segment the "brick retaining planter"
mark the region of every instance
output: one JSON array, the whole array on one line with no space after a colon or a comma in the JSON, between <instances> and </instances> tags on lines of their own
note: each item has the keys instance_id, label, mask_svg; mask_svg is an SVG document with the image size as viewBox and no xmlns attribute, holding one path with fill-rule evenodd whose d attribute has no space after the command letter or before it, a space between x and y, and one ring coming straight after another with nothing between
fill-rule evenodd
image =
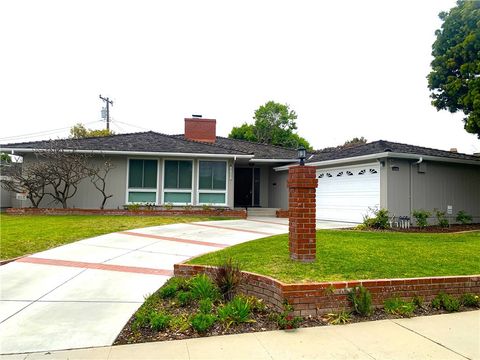
<instances>
[{"instance_id":1,"label":"brick retaining planter","mask_svg":"<svg viewBox=\"0 0 480 360\"><path fill-rule=\"evenodd\" d=\"M294 314L302 316L317 315L352 308L347 299L347 294L353 287L362 285L369 290L372 295L372 299L374 307L382 307L385 299L397 296L408 300L417 295L422 297L426 301L430 301L441 292L454 295L460 295L466 293L480 294L480 275L398 279L386 279L295 284L286 284L269 277L243 271L244 281L240 289L242 293L260 298L278 310L282 309L284 301L288 301L294 308ZM174 264L174 276L187 277L202 273L213 275L216 268L208 266L183 264Z\"/></svg>"},{"instance_id":2,"label":"brick retaining planter","mask_svg":"<svg viewBox=\"0 0 480 360\"><path fill-rule=\"evenodd\" d=\"M207 210L199 209L192 209L186 210L182 209L160 210L123 210L108 209L104 210L96 209L80 209L46 208L10 208L6 209L6 214L19 215L106 215L129 216L205 216L209 217L213 216L245 219L248 213L244 210L218 209Z\"/></svg>"},{"instance_id":3,"label":"brick retaining planter","mask_svg":"<svg viewBox=\"0 0 480 360\"><path fill-rule=\"evenodd\" d=\"M289 216L289 212L288 210L280 209L278 210L276 210L276 217L279 218L288 218Z\"/></svg>"}]
</instances>

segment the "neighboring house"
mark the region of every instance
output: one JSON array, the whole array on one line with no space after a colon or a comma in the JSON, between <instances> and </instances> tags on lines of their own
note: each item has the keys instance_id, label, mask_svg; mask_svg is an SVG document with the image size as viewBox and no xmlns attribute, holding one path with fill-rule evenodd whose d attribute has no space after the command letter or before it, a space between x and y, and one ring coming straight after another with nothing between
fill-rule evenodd
<instances>
[{"instance_id":1,"label":"neighboring house","mask_svg":"<svg viewBox=\"0 0 480 360\"><path fill-rule=\"evenodd\" d=\"M20 206L21 203L20 200L17 200L17 194L13 192L7 190L0 186L0 211L10 207ZM0 163L0 180L7 179L11 176L12 171L17 167L21 167L21 163L17 163L13 162L14 163Z\"/></svg>"},{"instance_id":2,"label":"neighboring house","mask_svg":"<svg viewBox=\"0 0 480 360\"><path fill-rule=\"evenodd\" d=\"M66 148L92 154L95 162L109 157L115 167L109 175L107 190L114 195L107 203L107 208L121 208L126 204L140 202L164 204L201 206L205 204L217 207L276 208L288 209L287 168L297 163L297 151L291 149L216 136L216 121L212 119L191 118L185 120L185 132L181 135L168 135L152 132L125 134L104 137L67 140ZM476 221L480 221L480 157L383 141L378 141L346 149L316 152L307 156L307 165L316 166L319 183L317 194L317 218L321 219L351 222L361 222L369 207L384 207L397 216L410 216L413 209L431 210L435 208L445 211L451 205L453 213L463 210L474 216ZM99 208L101 198L87 178L81 185L75 197L69 200L69 206L79 208ZM47 143L42 141L1 145L1 151L22 155L25 163L35 160L34 150L46 147ZM46 198L40 206L51 206L51 198Z\"/></svg>"}]
</instances>

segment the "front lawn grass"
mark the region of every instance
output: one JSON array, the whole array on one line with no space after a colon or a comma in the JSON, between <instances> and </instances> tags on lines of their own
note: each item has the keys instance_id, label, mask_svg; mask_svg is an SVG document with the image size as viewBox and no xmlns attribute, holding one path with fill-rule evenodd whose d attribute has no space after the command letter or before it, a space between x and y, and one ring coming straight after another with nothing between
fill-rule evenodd
<instances>
[{"instance_id":1,"label":"front lawn grass","mask_svg":"<svg viewBox=\"0 0 480 360\"><path fill-rule=\"evenodd\" d=\"M242 270L270 276L287 283L297 283L315 281L335 281L360 279L399 278L480 274L480 232L474 232L454 234L433 234L349 231L331 230L319 230L317 234L317 260L312 263L301 263L290 260L288 248L288 234L279 235L244 243L190 260L189 264L220 265L228 256L239 262Z\"/></svg>"},{"instance_id":2,"label":"front lawn grass","mask_svg":"<svg viewBox=\"0 0 480 360\"><path fill-rule=\"evenodd\" d=\"M215 219L204 217L168 217L146 216L114 216L92 215L73 215L69 216L57 215L14 215L0 214L0 259L8 259L41 251L85 238L96 236L108 233L143 227L197 221L204 221Z\"/></svg>"}]
</instances>

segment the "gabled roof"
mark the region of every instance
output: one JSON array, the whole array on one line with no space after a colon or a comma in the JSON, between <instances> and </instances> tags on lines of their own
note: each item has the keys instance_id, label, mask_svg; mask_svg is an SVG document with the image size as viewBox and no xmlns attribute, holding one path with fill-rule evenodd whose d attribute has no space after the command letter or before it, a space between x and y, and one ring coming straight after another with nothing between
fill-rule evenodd
<instances>
[{"instance_id":1,"label":"gabled roof","mask_svg":"<svg viewBox=\"0 0 480 360\"><path fill-rule=\"evenodd\" d=\"M348 148L328 150L316 152L312 157L308 158L307 163L311 163L332 160L356 157L375 154L386 153L396 153L418 155L461 160L478 161L480 162L480 157L472 155L465 154L429 148L387 141L383 140L381 140Z\"/></svg>"},{"instance_id":2,"label":"gabled roof","mask_svg":"<svg viewBox=\"0 0 480 360\"><path fill-rule=\"evenodd\" d=\"M224 154L233 155L249 155L249 153L243 151L226 148L206 143L187 140L175 136L150 131L143 132L77 139L53 140L62 142L62 147L69 150L90 151L132 152L161 153ZM23 149L44 149L49 147L49 141L36 141L32 142L16 143L0 145L1 149L18 149L18 153Z\"/></svg>"}]
</instances>

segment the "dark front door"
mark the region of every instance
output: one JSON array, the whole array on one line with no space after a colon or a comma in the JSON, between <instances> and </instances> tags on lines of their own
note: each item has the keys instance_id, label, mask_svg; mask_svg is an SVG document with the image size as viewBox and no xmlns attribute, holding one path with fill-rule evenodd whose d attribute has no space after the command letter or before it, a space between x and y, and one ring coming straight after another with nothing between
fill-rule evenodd
<instances>
[{"instance_id":1,"label":"dark front door","mask_svg":"<svg viewBox=\"0 0 480 360\"><path fill-rule=\"evenodd\" d=\"M254 168L250 167L248 168L236 168L235 171L234 202L234 206L239 207L246 207L259 206L260 194L260 168Z\"/></svg>"}]
</instances>

